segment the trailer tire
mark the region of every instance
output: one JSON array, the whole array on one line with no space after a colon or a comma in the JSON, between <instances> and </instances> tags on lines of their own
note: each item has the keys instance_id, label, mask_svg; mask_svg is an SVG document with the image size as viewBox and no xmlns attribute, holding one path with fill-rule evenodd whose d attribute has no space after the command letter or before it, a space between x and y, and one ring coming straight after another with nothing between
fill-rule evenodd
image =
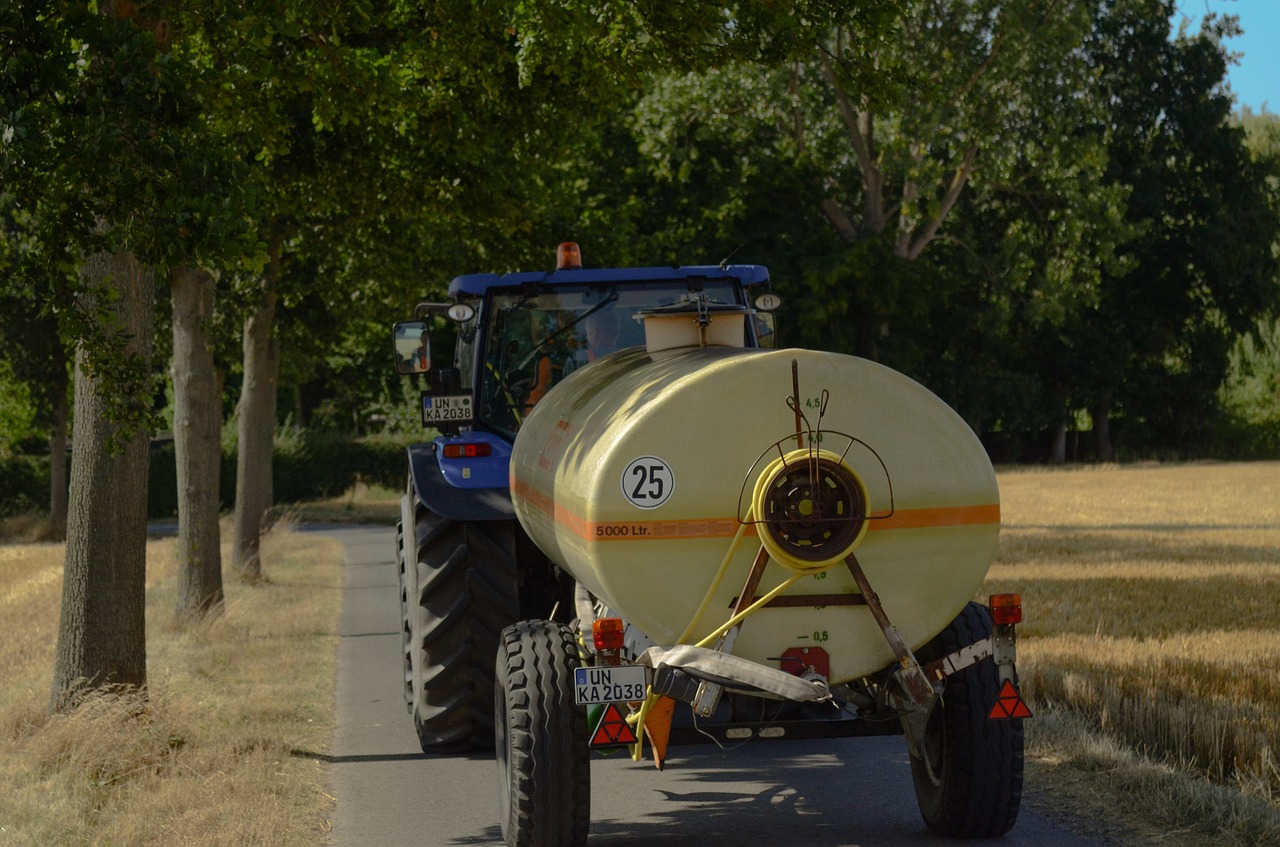
<instances>
[{"instance_id":1,"label":"trailer tire","mask_svg":"<svg viewBox=\"0 0 1280 847\"><path fill-rule=\"evenodd\" d=\"M406 669L411 679L412 714L422 750L429 753L461 752L473 747L486 748L493 744L493 658L502 629L519 618L518 585L514 521L454 521L434 513L414 497L415 571L407 581L415 593L406 603L410 617Z\"/></svg>"},{"instance_id":2,"label":"trailer tire","mask_svg":"<svg viewBox=\"0 0 1280 847\"><path fill-rule=\"evenodd\" d=\"M990 720L988 716L998 697L1001 684L996 664L985 659L947 678L945 688L929 717L921 757L911 756L911 767L918 804L924 821L934 833L957 838L992 838L1008 833L1017 819L1023 786L1023 728L1021 719ZM991 635L992 624L986 607L970 602L956 619L917 654L922 664L932 661Z\"/></svg>"},{"instance_id":3,"label":"trailer tire","mask_svg":"<svg viewBox=\"0 0 1280 847\"><path fill-rule=\"evenodd\" d=\"M590 820L590 761L585 709L573 703L574 670L580 663L574 633L569 627L550 621L523 621L505 629L496 659L494 705L501 830L507 847L581 847L586 844Z\"/></svg>"}]
</instances>

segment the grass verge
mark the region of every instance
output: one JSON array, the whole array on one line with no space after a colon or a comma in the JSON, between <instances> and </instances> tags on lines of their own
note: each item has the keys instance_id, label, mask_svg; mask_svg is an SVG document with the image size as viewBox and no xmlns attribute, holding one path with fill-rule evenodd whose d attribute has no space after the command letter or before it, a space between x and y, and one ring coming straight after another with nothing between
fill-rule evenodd
<instances>
[{"instance_id":1,"label":"grass verge","mask_svg":"<svg viewBox=\"0 0 1280 847\"><path fill-rule=\"evenodd\" d=\"M226 575L227 614L187 630L172 624L175 598L173 539L148 542L148 690L146 698L99 695L68 715L47 714L61 588L63 545L27 544L0 547L0 614L8 630L0 654L0 671L7 683L0 691L0 845L67 845L315 845L324 843L333 800L327 792L328 774L316 757L329 751L333 729L333 694L337 635L342 596L341 549L337 542L294 533L283 523L263 538L263 553L268 583L251 588Z\"/></svg>"}]
</instances>

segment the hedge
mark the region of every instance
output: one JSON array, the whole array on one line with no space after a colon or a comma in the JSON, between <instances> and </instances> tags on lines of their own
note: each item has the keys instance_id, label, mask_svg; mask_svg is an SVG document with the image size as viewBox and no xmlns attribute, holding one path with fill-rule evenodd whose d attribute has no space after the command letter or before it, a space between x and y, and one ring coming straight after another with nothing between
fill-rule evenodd
<instances>
[{"instance_id":1,"label":"hedge","mask_svg":"<svg viewBox=\"0 0 1280 847\"><path fill-rule=\"evenodd\" d=\"M408 442L382 439L357 440L329 433L303 433L278 436L273 458L274 498L277 503L299 502L338 496L358 482L398 489L404 484L406 469L405 450ZM0 459L0 516L47 510L49 482L48 456ZM153 519L173 518L177 513L176 459L172 442L157 444L151 451L148 494L148 518ZM236 456L233 448L224 448L220 476L220 496L223 509L231 509L235 496Z\"/></svg>"},{"instance_id":2,"label":"hedge","mask_svg":"<svg viewBox=\"0 0 1280 847\"><path fill-rule=\"evenodd\" d=\"M0 460L0 517L37 511L47 511L49 498L49 478L48 457L19 456Z\"/></svg>"},{"instance_id":3,"label":"hedge","mask_svg":"<svg viewBox=\"0 0 1280 847\"><path fill-rule=\"evenodd\" d=\"M278 437L273 452L274 499L276 503L301 502L339 496L358 482L397 489L404 485L406 473L406 442L386 440L357 440L330 433L303 433ZM148 513L151 518L169 518L177 515L176 459L172 443L153 449L150 467ZM236 477L236 452L224 448L220 474L220 496L222 509L229 509L234 505Z\"/></svg>"}]
</instances>

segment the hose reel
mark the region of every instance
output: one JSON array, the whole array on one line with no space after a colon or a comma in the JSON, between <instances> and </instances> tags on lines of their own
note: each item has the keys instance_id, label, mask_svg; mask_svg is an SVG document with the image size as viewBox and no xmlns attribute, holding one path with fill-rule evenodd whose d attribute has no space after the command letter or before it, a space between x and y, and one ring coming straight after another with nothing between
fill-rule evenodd
<instances>
[{"instance_id":1,"label":"hose reel","mask_svg":"<svg viewBox=\"0 0 1280 847\"><path fill-rule=\"evenodd\" d=\"M818 573L844 560L861 541L867 531L870 505L866 486L855 472L837 454L821 449L796 449L772 461L757 478L753 491L751 512L761 541L773 561L800 575Z\"/></svg>"}]
</instances>

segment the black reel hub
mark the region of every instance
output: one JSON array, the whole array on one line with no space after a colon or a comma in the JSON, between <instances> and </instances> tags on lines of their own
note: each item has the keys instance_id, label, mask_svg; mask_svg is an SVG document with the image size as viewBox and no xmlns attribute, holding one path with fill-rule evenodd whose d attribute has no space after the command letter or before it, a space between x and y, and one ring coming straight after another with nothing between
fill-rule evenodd
<instances>
[{"instance_id":1,"label":"black reel hub","mask_svg":"<svg viewBox=\"0 0 1280 847\"><path fill-rule=\"evenodd\" d=\"M867 521L867 502L861 486L851 472L841 464L821 456L809 459L798 461L782 468L769 483L763 495L761 520L765 530L782 550L799 560L817 562L829 559L851 546Z\"/></svg>"}]
</instances>

